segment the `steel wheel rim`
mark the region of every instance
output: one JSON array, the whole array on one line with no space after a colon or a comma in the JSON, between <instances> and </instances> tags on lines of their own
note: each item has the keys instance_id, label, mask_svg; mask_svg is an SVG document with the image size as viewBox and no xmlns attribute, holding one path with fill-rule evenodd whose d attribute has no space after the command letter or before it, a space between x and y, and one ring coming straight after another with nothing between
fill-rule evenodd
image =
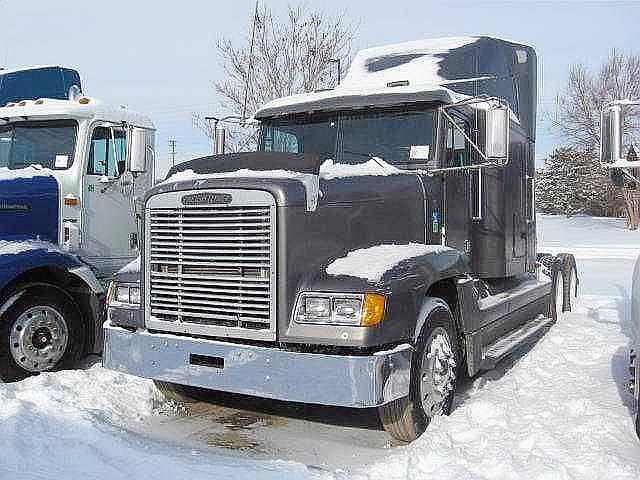
<instances>
[{"instance_id":1,"label":"steel wheel rim","mask_svg":"<svg viewBox=\"0 0 640 480\"><path fill-rule=\"evenodd\" d=\"M28 309L21 314L11 326L10 335L10 350L14 360L21 368L30 372L40 372L48 370L54 367L64 355L69 339L68 327L64 318L57 310L49 306L36 306Z\"/></svg>"},{"instance_id":2,"label":"steel wheel rim","mask_svg":"<svg viewBox=\"0 0 640 480\"><path fill-rule=\"evenodd\" d=\"M555 303L556 317L559 317L563 313L564 297L564 279L561 273L559 272L556 280L555 291Z\"/></svg>"},{"instance_id":3,"label":"steel wheel rim","mask_svg":"<svg viewBox=\"0 0 640 480\"><path fill-rule=\"evenodd\" d=\"M420 399L424 413L429 417L443 413L447 400L454 388L456 376L456 361L448 332L442 327L436 327L431 333L427 340L421 361L420 376Z\"/></svg>"}]
</instances>

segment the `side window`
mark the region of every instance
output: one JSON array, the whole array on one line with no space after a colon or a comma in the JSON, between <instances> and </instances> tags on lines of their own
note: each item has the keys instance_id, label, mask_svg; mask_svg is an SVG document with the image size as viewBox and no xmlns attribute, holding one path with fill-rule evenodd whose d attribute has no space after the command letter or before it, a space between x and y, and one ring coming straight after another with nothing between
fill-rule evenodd
<instances>
[{"instance_id":1,"label":"side window","mask_svg":"<svg viewBox=\"0 0 640 480\"><path fill-rule=\"evenodd\" d=\"M105 175L109 177L116 177L123 173L125 169L126 149L126 135L124 130L116 128L104 127L98 127L94 129L92 136L89 154L88 170L87 173L91 175Z\"/></svg>"},{"instance_id":2,"label":"side window","mask_svg":"<svg viewBox=\"0 0 640 480\"><path fill-rule=\"evenodd\" d=\"M470 149L468 143L460 130L456 128L447 121L447 133L445 147L446 156L445 154L446 167L460 167L470 165ZM465 124L459 121L458 126L459 126L466 131L468 131Z\"/></svg>"},{"instance_id":3,"label":"side window","mask_svg":"<svg viewBox=\"0 0 640 480\"><path fill-rule=\"evenodd\" d=\"M265 139L264 151L269 151L293 153L300 153L297 136L295 134L274 128L267 128Z\"/></svg>"}]
</instances>

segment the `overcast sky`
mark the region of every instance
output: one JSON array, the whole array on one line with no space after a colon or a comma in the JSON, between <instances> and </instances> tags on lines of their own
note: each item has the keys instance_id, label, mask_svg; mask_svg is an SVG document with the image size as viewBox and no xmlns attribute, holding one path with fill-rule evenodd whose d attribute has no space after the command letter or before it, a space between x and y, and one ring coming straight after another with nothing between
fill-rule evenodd
<instances>
[{"instance_id":1,"label":"overcast sky","mask_svg":"<svg viewBox=\"0 0 640 480\"><path fill-rule=\"evenodd\" d=\"M177 139L178 160L209 153L210 143L192 125L192 112L213 114L221 110L211 82L223 76L215 48L215 40L224 35L242 43L247 36L255 0L214 1L186 0L179 2L138 0L97 2L84 0L0 0L0 66L11 67L42 64L58 64L79 68L87 94L115 103L123 104L149 115L158 127L157 146L161 171L166 169L169 137ZM493 35L532 45L537 50L539 66L538 114L550 109L566 78L569 65L578 61L598 65L613 48L627 52L640 51L640 2L542 2L387 0L326 0L305 2L333 14L346 8L347 15L360 25L356 48L438 36ZM537 158L542 158L560 141L543 121L538 124ZM268 4L276 11L282 11L295 0L269 0Z\"/></svg>"}]
</instances>

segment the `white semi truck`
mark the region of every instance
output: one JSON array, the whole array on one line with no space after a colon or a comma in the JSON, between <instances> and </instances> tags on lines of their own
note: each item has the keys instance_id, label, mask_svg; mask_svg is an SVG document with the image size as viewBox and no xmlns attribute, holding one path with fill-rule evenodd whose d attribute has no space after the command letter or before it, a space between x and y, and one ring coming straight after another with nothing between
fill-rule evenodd
<instances>
[{"instance_id":1,"label":"white semi truck","mask_svg":"<svg viewBox=\"0 0 640 480\"><path fill-rule=\"evenodd\" d=\"M119 106L111 106L85 96L68 100L41 99L13 102L0 107L0 379L6 381L17 380L38 372L74 366L87 353L101 351L105 286L111 275L138 255L138 217L135 203L154 182L154 126L148 118Z\"/></svg>"},{"instance_id":2,"label":"white semi truck","mask_svg":"<svg viewBox=\"0 0 640 480\"><path fill-rule=\"evenodd\" d=\"M640 100L631 100L627 99L612 102L604 108L601 118L601 149L600 154L601 162L610 169L612 181L621 186L626 182L634 183L636 188L640 188L640 179L638 175L640 171L640 162L631 155L625 155L623 151L624 140L627 135L625 117L631 110L640 107ZM630 384L636 405L636 417L635 426L637 434L640 438L640 369L637 365L637 355L640 350L640 259L634 267L631 299L632 345L630 351Z\"/></svg>"}]
</instances>

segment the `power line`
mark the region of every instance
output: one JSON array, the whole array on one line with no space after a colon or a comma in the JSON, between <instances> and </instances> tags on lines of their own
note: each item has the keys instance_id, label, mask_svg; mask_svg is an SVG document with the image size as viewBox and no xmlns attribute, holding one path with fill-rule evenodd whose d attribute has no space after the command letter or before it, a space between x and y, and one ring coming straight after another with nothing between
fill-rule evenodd
<instances>
[{"instance_id":1,"label":"power line","mask_svg":"<svg viewBox=\"0 0 640 480\"><path fill-rule=\"evenodd\" d=\"M176 147L177 141L173 138L172 137L169 141L170 152L169 153L171 157L172 161L172 166L175 166L176 153Z\"/></svg>"}]
</instances>

